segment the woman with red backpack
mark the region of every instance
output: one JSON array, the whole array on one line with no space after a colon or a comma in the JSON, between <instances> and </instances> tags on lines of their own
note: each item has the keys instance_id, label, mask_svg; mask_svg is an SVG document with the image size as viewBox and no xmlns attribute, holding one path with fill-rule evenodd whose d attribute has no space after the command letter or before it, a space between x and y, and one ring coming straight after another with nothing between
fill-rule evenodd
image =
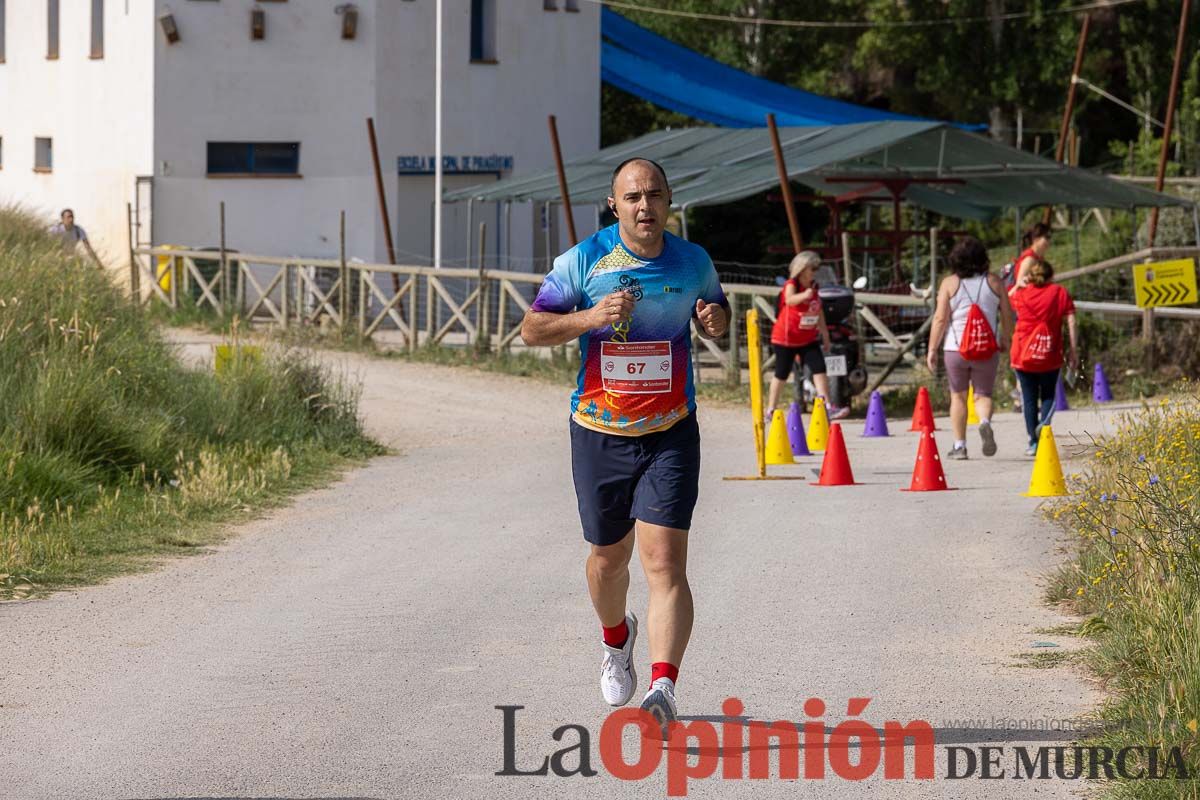
<instances>
[{"instance_id":1,"label":"woman with red backpack","mask_svg":"<svg viewBox=\"0 0 1200 800\"><path fill-rule=\"evenodd\" d=\"M1056 385L1064 360L1062 341L1062 325L1065 318L1069 336L1069 362L1072 369L1078 369L1077 334L1074 303L1066 289L1053 282L1053 269L1047 261L1039 260L1029 266L1024 276L1025 284L1019 283L1010 293L1011 303L1017 315L1017 320L1011 356L1011 363L1017 375L1022 394L1022 402L1029 442L1026 455L1035 455L1041 428L1049 422L1054 412Z\"/></svg>"},{"instance_id":2,"label":"woman with red backpack","mask_svg":"<svg viewBox=\"0 0 1200 800\"><path fill-rule=\"evenodd\" d=\"M952 273L943 280L939 287L930 337L927 365L935 374L937 347L944 346L944 360L951 396L950 417L955 440L947 458L958 460L967 459L966 441L967 399L968 389L973 386L983 454L990 457L997 451L991 420L993 408L992 399L1000 352L1007 348L1013 328L1013 313L1001 279L991 273L987 251L978 239L967 236L953 248L948 258Z\"/></svg>"}]
</instances>

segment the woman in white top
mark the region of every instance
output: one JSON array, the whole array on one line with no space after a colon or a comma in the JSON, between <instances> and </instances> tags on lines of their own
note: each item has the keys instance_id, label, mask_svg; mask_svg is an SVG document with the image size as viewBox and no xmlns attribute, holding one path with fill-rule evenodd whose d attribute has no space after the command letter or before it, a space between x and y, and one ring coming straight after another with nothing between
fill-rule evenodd
<instances>
[{"instance_id":1,"label":"woman in white top","mask_svg":"<svg viewBox=\"0 0 1200 800\"><path fill-rule=\"evenodd\" d=\"M947 458L966 459L966 400L969 386L973 388L983 454L991 457L997 450L991 426L992 396L1000 353L1008 349L1014 324L1013 313L1001 279L990 273L988 254L981 242L973 237L964 237L954 248L948 258L952 273L940 283L930 337L927 365L936 375L936 352L944 343L944 359L951 396L950 413L955 442ZM972 304L979 306L999 349L989 357L981 360L969 360L959 353Z\"/></svg>"}]
</instances>

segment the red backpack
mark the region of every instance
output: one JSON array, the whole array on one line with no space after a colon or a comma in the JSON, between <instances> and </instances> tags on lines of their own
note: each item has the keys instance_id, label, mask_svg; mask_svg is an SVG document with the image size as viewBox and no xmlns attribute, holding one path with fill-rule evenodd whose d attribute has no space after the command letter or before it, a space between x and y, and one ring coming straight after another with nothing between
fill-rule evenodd
<instances>
[{"instance_id":1,"label":"red backpack","mask_svg":"<svg viewBox=\"0 0 1200 800\"><path fill-rule=\"evenodd\" d=\"M997 352L998 348L993 329L978 303L983 290L983 285L988 282L985 278L978 294L969 307L964 327L959 343L959 355L963 358L970 361L979 361L989 359Z\"/></svg>"},{"instance_id":2,"label":"red backpack","mask_svg":"<svg viewBox=\"0 0 1200 800\"><path fill-rule=\"evenodd\" d=\"M1045 372L1053 369L1057 360L1053 337L1048 324L1044 321L1039 321L1025 340L1020 355L1021 364L1020 369L1031 372Z\"/></svg>"}]
</instances>

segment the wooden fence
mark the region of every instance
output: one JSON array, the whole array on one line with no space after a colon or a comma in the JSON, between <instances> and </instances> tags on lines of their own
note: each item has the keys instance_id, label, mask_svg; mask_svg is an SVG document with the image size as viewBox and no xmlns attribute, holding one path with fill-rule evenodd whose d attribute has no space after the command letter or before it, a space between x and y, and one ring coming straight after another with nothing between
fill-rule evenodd
<instances>
[{"instance_id":1,"label":"wooden fence","mask_svg":"<svg viewBox=\"0 0 1200 800\"><path fill-rule=\"evenodd\" d=\"M173 308L193 306L222 315L233 315L284 328L322 323L370 337L386 328L398 332L401 346L410 349L444 342L449 334L482 351L507 350L519 335L522 318L543 275L484 268L470 269L364 263L334 259L288 258L241 253L159 247L131 250L130 285L139 302L161 302ZM740 382L744 356L744 314L754 307L767 322L774 322L779 287L732 283L723 285L733 314L729 333L717 341L695 336L696 352L709 356L725 373L729 382ZM912 333L897 333L873 309L887 307L923 309L917 316L927 315L933 298L857 291L854 324L861 331L874 331L882 348L902 351ZM1156 248L1060 274L1061 279L1158 258L1200 257L1199 248ZM1078 309L1092 313L1120 316L1144 316L1136 305L1076 300ZM1200 308L1164 308L1155 312L1163 318L1200 318ZM851 278L852 266L846 259L844 277ZM903 357L914 361L912 352L904 352Z\"/></svg>"}]
</instances>

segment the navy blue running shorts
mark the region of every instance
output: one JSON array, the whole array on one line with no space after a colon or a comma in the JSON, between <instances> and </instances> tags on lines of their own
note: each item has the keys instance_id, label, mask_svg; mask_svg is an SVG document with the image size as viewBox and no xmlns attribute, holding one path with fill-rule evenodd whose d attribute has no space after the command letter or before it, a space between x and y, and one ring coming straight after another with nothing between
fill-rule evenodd
<instances>
[{"instance_id":1,"label":"navy blue running shorts","mask_svg":"<svg viewBox=\"0 0 1200 800\"><path fill-rule=\"evenodd\" d=\"M618 543L630 532L636 520L676 529L688 530L698 495L700 460L700 434L695 415L689 414L668 429L639 436L622 436L594 431L570 420L573 477L585 540L595 545L604 546Z\"/></svg>"}]
</instances>

